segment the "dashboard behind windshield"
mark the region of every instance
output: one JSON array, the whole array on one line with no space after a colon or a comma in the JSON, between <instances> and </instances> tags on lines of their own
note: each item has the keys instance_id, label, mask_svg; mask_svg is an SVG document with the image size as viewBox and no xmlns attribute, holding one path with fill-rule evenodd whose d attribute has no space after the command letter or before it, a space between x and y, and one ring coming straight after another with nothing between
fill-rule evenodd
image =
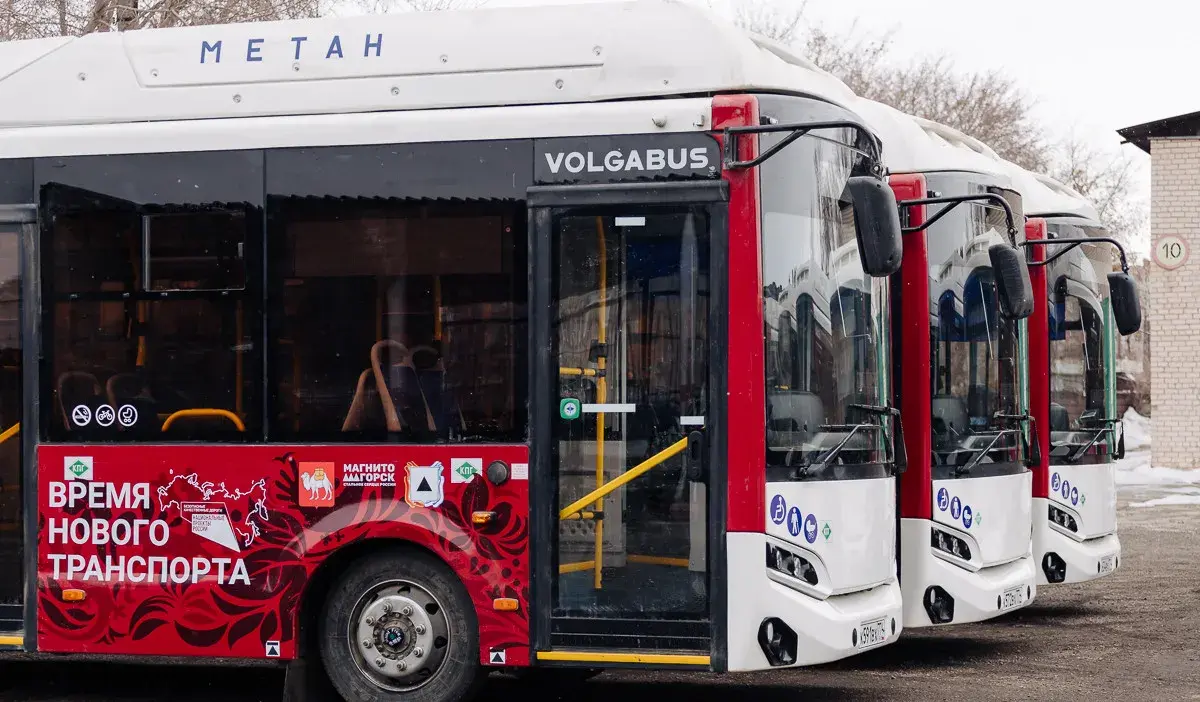
<instances>
[{"instance_id":1,"label":"dashboard behind windshield","mask_svg":"<svg viewBox=\"0 0 1200 702\"><path fill-rule=\"evenodd\" d=\"M858 255L853 204L843 198L848 177L858 174L859 155L834 141L852 143L852 134L846 130L822 130L789 146L762 165L762 246L768 481L882 477L891 452L878 418L850 407L854 404L877 406L888 402L887 282L865 275ZM817 459L840 444L842 448L825 466ZM766 149L781 137L770 135L761 137L760 149Z\"/></svg>"},{"instance_id":2,"label":"dashboard behind windshield","mask_svg":"<svg viewBox=\"0 0 1200 702\"><path fill-rule=\"evenodd\" d=\"M1025 441L1021 425L995 416L1022 414L1026 377L1019 323L1000 317L997 285L987 251L991 245L1007 242L1006 221L1002 208L978 203L961 203L927 230L930 278L930 308L933 469L934 479L1001 474L1023 469ZM993 191L1007 200L1018 222L1023 216L1020 199L1015 192L978 184L966 174L929 174L928 187L943 197ZM943 205L935 205L926 214L931 217Z\"/></svg>"}]
</instances>

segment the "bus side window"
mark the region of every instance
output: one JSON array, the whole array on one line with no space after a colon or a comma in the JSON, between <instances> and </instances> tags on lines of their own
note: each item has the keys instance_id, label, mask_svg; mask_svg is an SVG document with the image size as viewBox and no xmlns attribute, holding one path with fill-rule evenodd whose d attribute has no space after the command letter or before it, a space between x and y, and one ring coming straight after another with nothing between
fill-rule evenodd
<instances>
[{"instance_id":1,"label":"bus side window","mask_svg":"<svg viewBox=\"0 0 1200 702\"><path fill-rule=\"evenodd\" d=\"M208 441L246 442L261 440L261 337L260 284L248 278L248 271L261 270L263 218L261 206L261 154L229 152L55 158L54 167L39 171L54 179L38 186L48 249L44 254L43 290L49 316L43 330L51 370L44 378L47 407L41 433L51 441L137 442Z\"/></svg>"},{"instance_id":2,"label":"bus side window","mask_svg":"<svg viewBox=\"0 0 1200 702\"><path fill-rule=\"evenodd\" d=\"M524 206L518 200L481 203L404 200L400 198L325 199L270 197L274 269L272 321L279 331L271 357L276 375L273 439L288 441L417 443L520 440L524 433L524 396L525 274Z\"/></svg>"}]
</instances>

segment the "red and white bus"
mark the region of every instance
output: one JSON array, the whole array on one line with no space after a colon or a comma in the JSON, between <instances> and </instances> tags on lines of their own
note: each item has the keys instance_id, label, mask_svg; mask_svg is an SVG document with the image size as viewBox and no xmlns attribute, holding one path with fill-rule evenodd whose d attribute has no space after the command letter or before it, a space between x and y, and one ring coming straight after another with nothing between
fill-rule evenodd
<instances>
[{"instance_id":1,"label":"red and white bus","mask_svg":"<svg viewBox=\"0 0 1200 702\"><path fill-rule=\"evenodd\" d=\"M1127 336L1140 329L1141 315L1136 283L1129 275L1125 250L1105 229L1095 208L1077 192L1044 175L1017 171L1013 175L1026 181L1027 240L1035 298L1029 349L1032 413L1046 430L1042 435L1044 460L1034 470L1033 494L1034 510L1033 552L1041 585L1088 581L1112 573L1120 565L1121 545L1117 531L1115 469L1113 461L1124 456L1124 438L1116 402L1116 336ZM1121 271L1113 271L1113 249L1118 255Z\"/></svg>"},{"instance_id":2,"label":"red and white bus","mask_svg":"<svg viewBox=\"0 0 1200 702\"><path fill-rule=\"evenodd\" d=\"M3 332L0 647L32 652L320 661L344 699L448 701L467 698L490 669L637 666L738 672L832 661L894 641L904 625L896 565L897 463L888 276L900 268L901 238L896 202L883 177L879 140L850 108L847 88L781 48L681 4L646 2L429 13L111 33L5 44L0 85L11 99L0 116L0 247Z\"/></svg>"},{"instance_id":3,"label":"red and white bus","mask_svg":"<svg viewBox=\"0 0 1200 702\"><path fill-rule=\"evenodd\" d=\"M1025 359L1026 319L1034 309L1029 274L1019 247L1024 223L1021 195L995 162L954 129L907 115L882 104L863 100L854 106L884 138L884 155L905 225L903 266L893 285L893 318L896 376L893 386L904 423L909 463L901 478L899 567L907 628L985 621L1029 604L1036 594L1036 579L1031 551L1031 466L1038 462L1030 433L1027 397L1028 371Z\"/></svg>"}]
</instances>

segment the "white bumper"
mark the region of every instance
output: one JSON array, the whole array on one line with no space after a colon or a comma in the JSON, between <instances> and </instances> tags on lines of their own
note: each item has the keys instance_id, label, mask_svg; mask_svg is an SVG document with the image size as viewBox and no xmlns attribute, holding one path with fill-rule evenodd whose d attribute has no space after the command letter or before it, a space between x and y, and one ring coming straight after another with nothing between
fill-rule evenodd
<instances>
[{"instance_id":1,"label":"white bumper","mask_svg":"<svg viewBox=\"0 0 1200 702\"><path fill-rule=\"evenodd\" d=\"M1033 525L1033 551L1035 559L1038 585L1050 585L1043 564L1048 554L1054 553L1066 564L1066 578L1060 584L1086 582L1114 572L1120 566L1121 546L1118 534L1112 533L1081 541L1072 538L1051 527L1047 516L1050 501L1045 498L1034 498ZM1110 557L1112 568L1105 573L1101 568L1101 563ZM1064 506L1056 504L1060 509Z\"/></svg>"},{"instance_id":2,"label":"white bumper","mask_svg":"<svg viewBox=\"0 0 1200 702\"><path fill-rule=\"evenodd\" d=\"M729 586L728 615L728 670L734 671L762 670L777 667L795 667L831 662L892 643L902 631L902 606L900 588L894 576L888 581L869 590L818 599L776 582L768 578L765 558L767 535L740 532L727 534ZM796 661L788 666L771 666L759 643L759 631L764 620L773 617L779 619L798 635ZM855 644L859 624L880 619L886 619L886 639L866 649L859 649Z\"/></svg>"},{"instance_id":3,"label":"white bumper","mask_svg":"<svg viewBox=\"0 0 1200 702\"><path fill-rule=\"evenodd\" d=\"M938 586L953 598L953 618L949 625L984 621L1026 606L1036 597L1037 580L1034 561L1031 552L1012 562L971 571L935 556L931 548L931 521L922 519L901 519L901 579L904 607L904 628L936 626L923 604L928 588ZM1005 592L1017 588L1024 588L1024 602L1004 610L1000 606ZM967 542L977 553L978 545L968 538ZM961 537L966 536L961 532L956 532Z\"/></svg>"}]
</instances>

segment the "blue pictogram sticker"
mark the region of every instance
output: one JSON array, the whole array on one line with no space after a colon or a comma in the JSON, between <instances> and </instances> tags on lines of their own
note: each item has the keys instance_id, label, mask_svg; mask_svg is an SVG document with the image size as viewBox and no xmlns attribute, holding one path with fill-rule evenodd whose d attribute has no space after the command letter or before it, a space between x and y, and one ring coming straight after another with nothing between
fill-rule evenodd
<instances>
[{"instance_id":1,"label":"blue pictogram sticker","mask_svg":"<svg viewBox=\"0 0 1200 702\"><path fill-rule=\"evenodd\" d=\"M964 527L969 529L972 525L973 513L969 506L964 506L962 513L962 522L964 525Z\"/></svg>"},{"instance_id":2,"label":"blue pictogram sticker","mask_svg":"<svg viewBox=\"0 0 1200 702\"><path fill-rule=\"evenodd\" d=\"M770 504L771 516L772 521L777 525L781 525L785 521L787 514L787 506L785 498L781 495L776 494L772 499Z\"/></svg>"},{"instance_id":3,"label":"blue pictogram sticker","mask_svg":"<svg viewBox=\"0 0 1200 702\"><path fill-rule=\"evenodd\" d=\"M1077 487L1073 487L1071 491L1071 501L1073 505L1077 505L1079 497L1079 492Z\"/></svg>"},{"instance_id":4,"label":"blue pictogram sticker","mask_svg":"<svg viewBox=\"0 0 1200 702\"><path fill-rule=\"evenodd\" d=\"M1063 499L1067 499L1069 497L1071 488L1069 481L1064 480L1061 487L1061 494Z\"/></svg>"},{"instance_id":5,"label":"blue pictogram sticker","mask_svg":"<svg viewBox=\"0 0 1200 702\"><path fill-rule=\"evenodd\" d=\"M817 537L817 521L814 514L810 514L805 518L804 525L804 533L806 540L810 543L814 543Z\"/></svg>"},{"instance_id":6,"label":"blue pictogram sticker","mask_svg":"<svg viewBox=\"0 0 1200 702\"><path fill-rule=\"evenodd\" d=\"M1060 484L1060 476L1057 472L1052 475L1051 482L1051 487L1052 491L1058 491Z\"/></svg>"},{"instance_id":7,"label":"blue pictogram sticker","mask_svg":"<svg viewBox=\"0 0 1200 702\"><path fill-rule=\"evenodd\" d=\"M803 518L799 509L793 506L788 513L787 522L788 530L792 536L799 536L802 526Z\"/></svg>"},{"instance_id":8,"label":"blue pictogram sticker","mask_svg":"<svg viewBox=\"0 0 1200 702\"><path fill-rule=\"evenodd\" d=\"M950 505L950 511L952 518L956 520L959 519L961 512L961 503L959 497L956 496L952 498Z\"/></svg>"},{"instance_id":9,"label":"blue pictogram sticker","mask_svg":"<svg viewBox=\"0 0 1200 702\"><path fill-rule=\"evenodd\" d=\"M949 495L947 489L944 487L938 491L937 498L938 507L942 511L946 511L949 505Z\"/></svg>"}]
</instances>

